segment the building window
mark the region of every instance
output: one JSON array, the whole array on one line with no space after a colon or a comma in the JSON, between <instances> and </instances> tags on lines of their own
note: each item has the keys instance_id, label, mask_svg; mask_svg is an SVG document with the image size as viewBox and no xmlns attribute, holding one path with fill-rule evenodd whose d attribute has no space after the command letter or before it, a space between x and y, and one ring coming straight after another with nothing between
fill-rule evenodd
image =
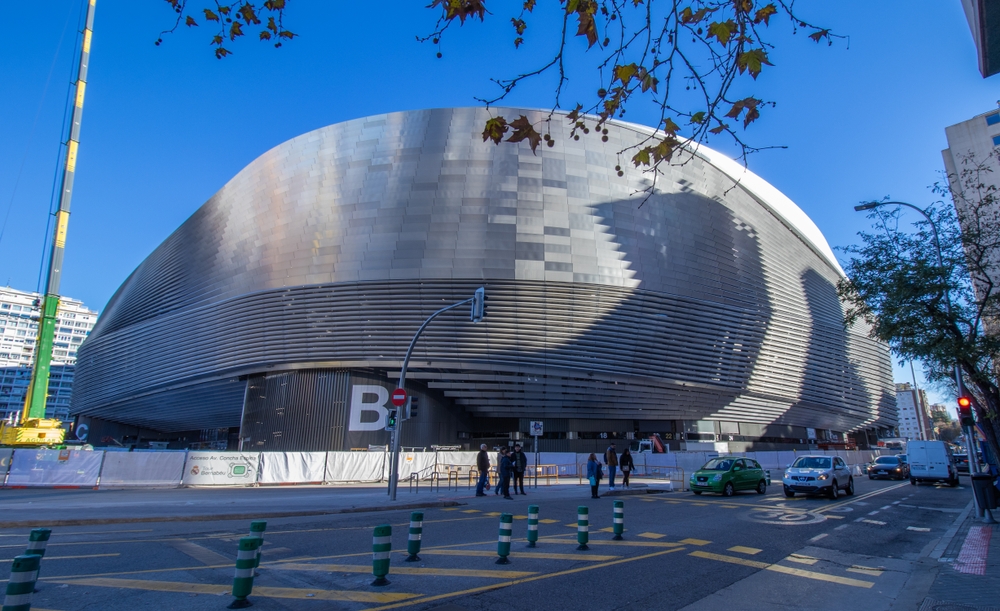
<instances>
[{"instance_id":1,"label":"building window","mask_svg":"<svg viewBox=\"0 0 1000 611\"><path fill-rule=\"evenodd\" d=\"M996 112L986 116L986 121L987 125L994 125L1000 123L1000 112Z\"/></svg>"},{"instance_id":2,"label":"building window","mask_svg":"<svg viewBox=\"0 0 1000 611\"><path fill-rule=\"evenodd\" d=\"M994 136L992 139L994 146L1000 146L1000 136Z\"/></svg>"}]
</instances>

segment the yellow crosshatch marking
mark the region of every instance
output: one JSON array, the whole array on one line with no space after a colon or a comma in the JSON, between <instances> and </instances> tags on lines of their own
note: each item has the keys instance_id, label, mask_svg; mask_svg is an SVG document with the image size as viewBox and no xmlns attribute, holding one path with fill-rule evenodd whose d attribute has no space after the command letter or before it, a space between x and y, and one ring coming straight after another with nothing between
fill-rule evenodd
<instances>
[{"instance_id":1,"label":"yellow crosshatch marking","mask_svg":"<svg viewBox=\"0 0 1000 611\"><path fill-rule=\"evenodd\" d=\"M750 547L738 546L734 546L727 549L729 551L751 555L756 555L764 550Z\"/></svg>"},{"instance_id":2,"label":"yellow crosshatch marking","mask_svg":"<svg viewBox=\"0 0 1000 611\"><path fill-rule=\"evenodd\" d=\"M557 522L557 520L551 519L541 519L540 518L539 523L544 524L552 524Z\"/></svg>"},{"instance_id":3,"label":"yellow crosshatch marking","mask_svg":"<svg viewBox=\"0 0 1000 611\"><path fill-rule=\"evenodd\" d=\"M300 588L254 587L253 596L273 598L325 600L383 603L391 603L418 597L421 594L405 593L377 593L357 591L346 591ZM122 588L152 591L222 595L231 594L232 584L221 585L162 581L104 578L89 578L87 579L73 579L53 580L54 582L80 586Z\"/></svg>"},{"instance_id":4,"label":"yellow crosshatch marking","mask_svg":"<svg viewBox=\"0 0 1000 611\"><path fill-rule=\"evenodd\" d=\"M500 516L502 512L487 512L489 513L485 513L482 515L489 517L493 517Z\"/></svg>"},{"instance_id":5,"label":"yellow crosshatch marking","mask_svg":"<svg viewBox=\"0 0 1000 611\"><path fill-rule=\"evenodd\" d=\"M391 566L391 574L404 575L447 576L456 577L477 577L503 579L511 579L529 576L536 574L536 572L493 570L451 569L401 566ZM272 565L268 568L289 571L318 571L332 573L356 573L369 574L373 571L370 565L315 564L285 563L278 565Z\"/></svg>"},{"instance_id":6,"label":"yellow crosshatch marking","mask_svg":"<svg viewBox=\"0 0 1000 611\"><path fill-rule=\"evenodd\" d=\"M637 536L650 539L659 539L664 537L667 535L660 534L658 533L647 532L637 535Z\"/></svg>"},{"instance_id":7,"label":"yellow crosshatch marking","mask_svg":"<svg viewBox=\"0 0 1000 611\"><path fill-rule=\"evenodd\" d=\"M605 561L617 559L620 556L604 555L579 554L545 553L543 552L517 552L512 554L512 558L530 558L564 560L585 561ZM421 550L420 555L444 555L459 556L488 557L497 558L497 551L464 550L445 550Z\"/></svg>"},{"instance_id":8,"label":"yellow crosshatch marking","mask_svg":"<svg viewBox=\"0 0 1000 611\"><path fill-rule=\"evenodd\" d=\"M477 513L481 513L481 511L479 510L473 509L469 509L467 510L463 510L462 513L470 514Z\"/></svg>"},{"instance_id":9,"label":"yellow crosshatch marking","mask_svg":"<svg viewBox=\"0 0 1000 611\"><path fill-rule=\"evenodd\" d=\"M46 556L45 559L46 562L57 560L84 559L106 557L115 557L120 556L120 553L106 553L102 554L75 555L71 556ZM11 558L9 559L0 559L0 562L11 562L15 559Z\"/></svg>"},{"instance_id":10,"label":"yellow crosshatch marking","mask_svg":"<svg viewBox=\"0 0 1000 611\"><path fill-rule=\"evenodd\" d=\"M700 551L696 551L689 554L694 557L741 565L816 580L864 588L871 588L875 583L851 578L832 575L774 564L770 564L741 558Z\"/></svg>"},{"instance_id":11,"label":"yellow crosshatch marking","mask_svg":"<svg viewBox=\"0 0 1000 611\"><path fill-rule=\"evenodd\" d=\"M684 544L698 546L703 546L712 542L710 541L704 540L691 538L687 538L679 541L679 543Z\"/></svg>"}]
</instances>

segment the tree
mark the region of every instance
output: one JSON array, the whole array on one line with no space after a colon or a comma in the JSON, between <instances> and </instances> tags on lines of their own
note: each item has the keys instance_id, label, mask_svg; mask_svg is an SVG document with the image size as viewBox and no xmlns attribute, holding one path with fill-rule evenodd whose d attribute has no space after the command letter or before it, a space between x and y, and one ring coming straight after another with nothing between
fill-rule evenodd
<instances>
[{"instance_id":1,"label":"tree","mask_svg":"<svg viewBox=\"0 0 1000 611\"><path fill-rule=\"evenodd\" d=\"M959 437L962 433L959 423L952 421L941 425L937 435L939 440L944 441L949 443L953 443L955 439Z\"/></svg>"},{"instance_id":2,"label":"tree","mask_svg":"<svg viewBox=\"0 0 1000 611\"><path fill-rule=\"evenodd\" d=\"M846 267L847 279L841 281L837 291L848 307L846 321L848 325L862 319L871 325L871 337L887 342L893 352L903 360L922 360L930 380L945 382L953 378L957 362L966 389L971 393L977 417L993 455L999 457L1000 417L1000 392L995 378L1000 351L1000 335L996 332L1000 317L1000 198L990 176L998 160L996 152L983 161L965 157L958 175L948 176L948 183L935 185L935 192L950 198L954 206L937 206L927 210L938 229L943 267L938 264L934 232L926 220L915 223L909 231L900 227L900 208L875 208L870 215L879 231L860 234L862 244L842 249L853 257Z\"/></svg>"},{"instance_id":3,"label":"tree","mask_svg":"<svg viewBox=\"0 0 1000 611\"><path fill-rule=\"evenodd\" d=\"M795 0L567 0L539 4L534 0L495 1L506 16L499 17L488 11L485 0L431 0L427 8L438 15L432 32L417 39L432 44L441 59L447 34L453 27L509 19L514 48L536 43L553 49L551 57L539 65L513 71L515 76L492 79L499 88L498 95L478 99L489 107L503 101L521 82L554 72L556 76L552 113L539 125L523 117L492 116L483 127L483 141L528 142L533 151L544 142L549 148L555 144L545 124L553 119L556 109L567 108L574 140L593 131L607 141L609 119L624 117L630 104L651 103L660 111L659 131L635 146L618 152L622 160L651 173L650 191L656 180L660 163L682 163L691 157L694 144L706 142L710 136L728 135L739 146L744 164L749 154L762 149L745 141L743 131L775 103L749 92L761 72L773 66L768 55L774 47L767 35L773 19L790 21L793 32L805 31L812 41L830 43L841 37L822 27L806 22L794 11ZM283 40L292 40L296 35L282 26L287 4L286 0L229 0L229 4L207 0L165 0L177 14L175 24L161 35L205 23L213 25L212 44L217 58L230 56L233 43L255 28L259 39L280 47ZM591 69L593 97L563 106L571 66L582 64ZM539 15L546 11L556 17L557 30L535 32L534 24L547 22Z\"/></svg>"}]
</instances>

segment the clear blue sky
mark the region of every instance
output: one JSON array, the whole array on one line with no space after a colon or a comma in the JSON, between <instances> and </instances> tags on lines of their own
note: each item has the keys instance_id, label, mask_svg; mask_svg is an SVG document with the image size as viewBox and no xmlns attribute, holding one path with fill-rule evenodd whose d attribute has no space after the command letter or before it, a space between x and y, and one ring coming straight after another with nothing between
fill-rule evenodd
<instances>
[{"instance_id":1,"label":"clear blue sky","mask_svg":"<svg viewBox=\"0 0 1000 611\"><path fill-rule=\"evenodd\" d=\"M505 8L521 2L488 3L496 12L495 27L466 27L448 40L443 60L434 58L435 49L414 40L432 28L435 14L421 7L427 2L354 3L292 0L285 25L301 36L279 50L246 38L225 61L212 57L208 27L186 29L154 47L159 31L170 26L174 15L164 0L98 0L73 210L61 292L100 310L127 275L171 232L246 164L273 146L312 129L371 114L408 109L475 105L474 97L495 93L487 78L509 76L513 66L531 66L550 50L543 39L530 37L520 51L506 50L512 37ZM941 178L945 127L997 107L999 76L984 80L978 73L974 45L959 0L919 0L884 2L844 0L834 3L799 3L805 17L850 37L849 44L817 45L782 22L775 24L773 64L746 93L778 101L747 135L755 144L787 146L752 156L749 167L786 194L811 216L833 246L851 244L868 222L851 208L858 202L887 196L925 206L935 200L927 187ZM82 0L10 3L4 8L11 26L0 40L3 92L0 105L0 223L12 203L0 244L0 284L35 290L68 85L73 75L72 57ZM509 103L531 107L551 107L551 80L518 90ZM597 86L580 74L565 101L570 103ZM627 117L636 123L655 123L653 109L633 106ZM909 381L909 368L897 368L897 381ZM726 141L716 140L710 145L727 151Z\"/></svg>"}]
</instances>

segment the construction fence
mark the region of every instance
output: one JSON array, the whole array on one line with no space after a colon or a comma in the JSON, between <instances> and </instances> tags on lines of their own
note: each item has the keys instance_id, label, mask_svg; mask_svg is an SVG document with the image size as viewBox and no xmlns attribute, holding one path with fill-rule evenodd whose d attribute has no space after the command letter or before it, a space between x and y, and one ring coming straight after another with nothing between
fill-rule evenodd
<instances>
[{"instance_id":1,"label":"construction fence","mask_svg":"<svg viewBox=\"0 0 1000 611\"><path fill-rule=\"evenodd\" d=\"M385 452L262 452L138 450L134 451L84 450L0 449L0 481L5 488L45 487L54 488L101 488L331 484L374 483L388 481L391 456ZM478 474L476 463L477 452L440 451L436 452L403 452L399 458L399 481L447 483L448 488L473 485ZM672 452L663 454L634 454L635 476L663 479L680 488L685 488L685 477L719 454L711 452ZM577 480L584 475L588 454L542 452L528 455L529 465L526 479L546 485ZM776 475L804 452L749 452L730 455L753 458ZM878 451L812 451L807 454L840 455L859 476L864 465L879 455ZM491 463L496 463L496 454L490 452Z\"/></svg>"}]
</instances>

